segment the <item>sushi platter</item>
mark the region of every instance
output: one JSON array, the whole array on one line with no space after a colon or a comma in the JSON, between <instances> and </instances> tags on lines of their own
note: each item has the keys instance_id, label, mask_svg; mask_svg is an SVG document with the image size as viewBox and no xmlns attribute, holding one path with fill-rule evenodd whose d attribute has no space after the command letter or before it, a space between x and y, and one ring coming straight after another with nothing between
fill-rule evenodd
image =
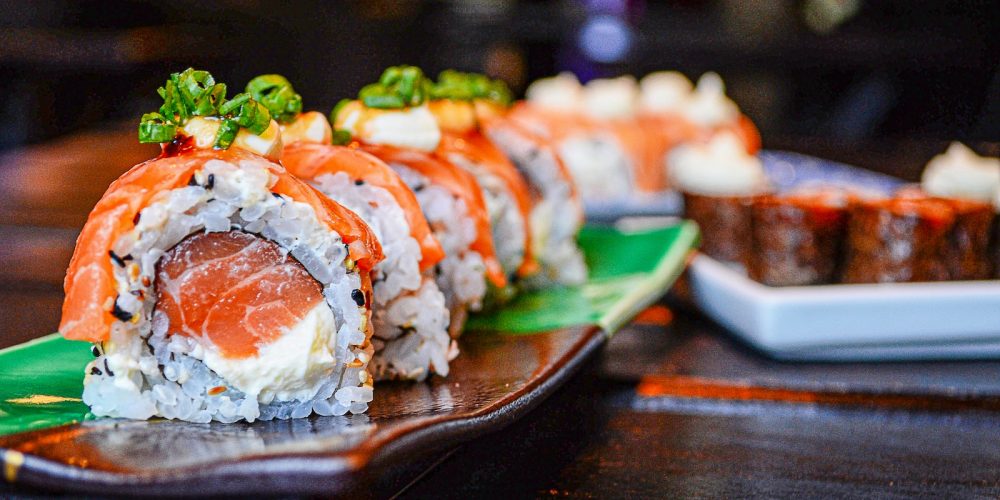
<instances>
[{"instance_id":1,"label":"sushi platter","mask_svg":"<svg viewBox=\"0 0 1000 500\"><path fill-rule=\"evenodd\" d=\"M394 66L327 114L307 110L289 80L277 74L259 74L234 96L208 72L191 68L170 75L157 92L163 105L140 118L136 142L160 145L160 154L119 174L92 208L69 260L58 333L0 352L0 462L6 481L71 491L161 494L342 493L414 455L426 455L509 423L558 387L618 329L667 292L699 239L697 227L687 221L633 231L584 224L583 194L565 159L578 153L527 122L541 116L514 103L505 83L479 74L444 71L434 81L415 66ZM584 148L607 147L601 134L584 140Z\"/></svg>"},{"instance_id":2,"label":"sushi platter","mask_svg":"<svg viewBox=\"0 0 1000 500\"><path fill-rule=\"evenodd\" d=\"M836 284L804 284L789 286L768 286L748 277L746 266L722 261L701 252L689 265L689 274L693 300L706 314L755 347L776 358L801 361L864 361L991 358L1000 357L1000 280L983 278L942 281ZM850 189L882 196L905 187L902 180L826 160L781 151L764 151L760 155L765 171L779 191L791 191L805 187L820 186Z\"/></svg>"},{"instance_id":3,"label":"sushi platter","mask_svg":"<svg viewBox=\"0 0 1000 500\"><path fill-rule=\"evenodd\" d=\"M400 467L411 459L441 452L472 437L504 427L553 392L605 343L610 334L657 298L680 273L698 234L694 226L687 223L663 228L628 232L600 226L585 228L580 240L593 276L583 287L521 296L506 309L471 318L469 330L458 340L463 354L454 360L449 378L434 377L422 383L390 382L379 386L378 396L365 414L228 424L201 424L169 420L137 421L95 418L79 399L84 367L94 358L87 346L52 335L0 352L0 451L0 463L8 481L78 493L103 493L111 486L119 494L335 494L352 492L374 474L384 473L387 467ZM646 258L624 262L612 257L628 249Z\"/></svg>"},{"instance_id":4,"label":"sushi platter","mask_svg":"<svg viewBox=\"0 0 1000 500\"><path fill-rule=\"evenodd\" d=\"M875 361L931 359L976 359L1000 357L1000 281L912 283L771 287L753 281L742 272L700 253L689 266L690 281L695 302L705 313L754 346L776 358L800 361Z\"/></svg>"}]
</instances>

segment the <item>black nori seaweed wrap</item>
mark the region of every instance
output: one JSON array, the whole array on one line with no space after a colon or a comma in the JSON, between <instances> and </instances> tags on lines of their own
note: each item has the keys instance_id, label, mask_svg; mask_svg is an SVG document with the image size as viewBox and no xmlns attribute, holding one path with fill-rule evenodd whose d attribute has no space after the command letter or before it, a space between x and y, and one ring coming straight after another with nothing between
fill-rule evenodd
<instances>
[{"instance_id":1,"label":"black nori seaweed wrap","mask_svg":"<svg viewBox=\"0 0 1000 500\"><path fill-rule=\"evenodd\" d=\"M748 266L749 260L752 250L751 218L751 206L755 196L731 196L705 195L687 192L683 192L685 216L698 224L701 231L701 251L717 260Z\"/></svg>"},{"instance_id":2,"label":"black nori seaweed wrap","mask_svg":"<svg viewBox=\"0 0 1000 500\"><path fill-rule=\"evenodd\" d=\"M925 281L940 281L949 279L947 260L949 252L949 237L955 221L955 211L949 203L938 199L926 198L895 198L857 201L850 205L843 268L841 276L844 283L912 282Z\"/></svg>"},{"instance_id":3,"label":"black nori seaweed wrap","mask_svg":"<svg viewBox=\"0 0 1000 500\"><path fill-rule=\"evenodd\" d=\"M750 257L748 270L751 278L761 283L772 286L810 285L832 283L835 279L847 225L847 194L840 190L819 190L814 192L808 192L762 196L754 201L752 211L753 252Z\"/></svg>"},{"instance_id":4,"label":"black nori seaweed wrap","mask_svg":"<svg viewBox=\"0 0 1000 500\"><path fill-rule=\"evenodd\" d=\"M990 242L994 228L995 213L993 205L984 202L959 199L944 199L955 210L955 223L949 235L949 249L946 257L950 280L979 280L993 278L994 266L993 257L991 253Z\"/></svg>"}]
</instances>

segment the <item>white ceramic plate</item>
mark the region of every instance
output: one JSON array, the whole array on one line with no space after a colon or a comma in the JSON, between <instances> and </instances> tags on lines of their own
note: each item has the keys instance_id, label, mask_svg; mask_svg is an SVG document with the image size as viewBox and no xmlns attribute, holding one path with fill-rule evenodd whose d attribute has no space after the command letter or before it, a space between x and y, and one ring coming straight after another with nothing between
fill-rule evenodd
<instances>
[{"instance_id":1,"label":"white ceramic plate","mask_svg":"<svg viewBox=\"0 0 1000 500\"><path fill-rule=\"evenodd\" d=\"M775 357L788 360L855 361L979 358L1000 358L1000 281L803 286L799 287L769 287L750 280L741 272L700 253L691 264L689 273L695 303L709 316L753 345Z\"/></svg>"}]
</instances>

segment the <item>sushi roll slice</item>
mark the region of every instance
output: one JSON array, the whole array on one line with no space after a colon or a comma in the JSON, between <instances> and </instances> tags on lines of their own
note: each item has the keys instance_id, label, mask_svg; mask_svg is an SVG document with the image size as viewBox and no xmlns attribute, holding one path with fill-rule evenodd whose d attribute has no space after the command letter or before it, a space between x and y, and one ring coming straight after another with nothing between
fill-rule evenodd
<instances>
[{"instance_id":1,"label":"sushi roll slice","mask_svg":"<svg viewBox=\"0 0 1000 500\"><path fill-rule=\"evenodd\" d=\"M375 354L370 366L376 380L387 379L425 380L432 373L447 377L450 361L458 354L457 345L448 334L449 314L444 297L430 272L444 257L443 249L434 237L414 195L398 175L380 160L360 150L331 144L332 129L323 113L307 112L287 116L282 125L284 147L282 162L289 172L306 181L334 200L358 214L375 231L386 258L373 268L373 342ZM268 95L298 96L286 79L277 75L263 75L251 81L247 88L253 96L270 105L273 114L284 107L284 100L268 99Z\"/></svg>"},{"instance_id":2,"label":"sushi roll slice","mask_svg":"<svg viewBox=\"0 0 1000 500\"><path fill-rule=\"evenodd\" d=\"M635 192L635 165L620 139L610 127L600 123L585 112L584 88L572 73L563 73L557 76L538 80L529 85L526 95L527 99L514 105L506 116L551 143L555 148L568 169L584 200L589 201L616 200L625 199ZM588 101L605 114L618 103L627 106L628 95L623 100L615 96L597 95L618 92L612 85L593 92Z\"/></svg>"},{"instance_id":3,"label":"sushi roll slice","mask_svg":"<svg viewBox=\"0 0 1000 500\"><path fill-rule=\"evenodd\" d=\"M708 142L717 133L728 132L734 135L745 148L748 154L756 154L762 145L759 133L751 120L741 113L737 105L726 96L724 83L718 74L711 72L703 74L696 86L684 75L675 71L661 71L648 74L639 82L638 113L637 121L648 135L651 172L645 175L654 176L657 168L666 173L667 156L672 149L683 144Z\"/></svg>"},{"instance_id":4,"label":"sushi roll slice","mask_svg":"<svg viewBox=\"0 0 1000 500\"><path fill-rule=\"evenodd\" d=\"M950 277L946 261L949 250L949 235L955 223L955 212L951 205L945 201L929 197L898 196L887 199L856 200L849 208L849 220L846 234L845 253L841 281L845 283L865 283L943 281Z\"/></svg>"},{"instance_id":5,"label":"sushi roll slice","mask_svg":"<svg viewBox=\"0 0 1000 500\"><path fill-rule=\"evenodd\" d=\"M847 221L847 205L851 197L843 190L831 188L817 188L812 190L795 192L779 195L763 195L752 202L752 227L753 249L749 261L748 271L751 278L768 286L787 286L825 284L834 282L837 277L837 265L840 259Z\"/></svg>"},{"instance_id":6,"label":"sushi roll slice","mask_svg":"<svg viewBox=\"0 0 1000 500\"><path fill-rule=\"evenodd\" d=\"M979 201L956 198L945 199L955 212L955 223L949 235L949 248L946 256L950 280L983 280L993 278L994 266L990 245L996 217L995 211L992 204Z\"/></svg>"},{"instance_id":7,"label":"sushi roll slice","mask_svg":"<svg viewBox=\"0 0 1000 500\"><path fill-rule=\"evenodd\" d=\"M155 416L197 422L291 418L364 412L374 395L368 366L373 350L370 338L371 270L383 257L375 236L359 217L300 181L275 162L281 150L280 130L268 110L244 93L227 100L224 84L216 83L209 73L190 69L172 75L160 92L165 101L158 113L145 114L139 128L139 141L164 144L162 156L133 167L114 182L93 210L78 239L64 284L66 295L59 332L68 339L92 342L95 360L88 365L82 399L95 415L144 419Z\"/></svg>"},{"instance_id":8,"label":"sushi roll slice","mask_svg":"<svg viewBox=\"0 0 1000 500\"><path fill-rule=\"evenodd\" d=\"M508 279L512 283L536 273L539 267L532 253L530 218L532 208L528 184L516 168L496 146L480 132L473 100L491 97L509 103L509 91L501 84L491 81L483 75L444 71L433 89L434 97L428 104L442 131L442 137L436 152L438 156L474 175L481 187L490 217L493 238L498 258ZM516 291L512 285L505 290L491 289L492 303L505 303Z\"/></svg>"},{"instance_id":9,"label":"sushi roll slice","mask_svg":"<svg viewBox=\"0 0 1000 500\"><path fill-rule=\"evenodd\" d=\"M1000 158L982 157L960 142L953 142L943 154L936 156L929 161L923 172L920 186L923 193L945 200L952 205L956 215L955 225L950 236L950 246L948 262L951 279L958 280L990 279L999 271L993 239L996 228L996 203L1000 190Z\"/></svg>"},{"instance_id":10,"label":"sushi roll slice","mask_svg":"<svg viewBox=\"0 0 1000 500\"><path fill-rule=\"evenodd\" d=\"M473 175L435 155L441 140L441 131L426 103L431 84L417 67L402 66L387 69L378 82L362 89L357 100L340 103L334 111L334 127L337 132L345 131L353 140L350 146L372 154L389 165L413 191L436 239L441 243L446 257L434 267L433 272L451 313L449 328L452 337L458 336L463 328L468 312L481 310L487 290L487 281L500 290L508 284L503 269L496 255L491 231L489 213L479 185Z\"/></svg>"},{"instance_id":11,"label":"sushi roll slice","mask_svg":"<svg viewBox=\"0 0 1000 500\"><path fill-rule=\"evenodd\" d=\"M702 235L700 251L718 260L747 267L752 250L752 204L756 197L766 193L770 189L760 160L748 154L738 138L728 132L715 136L708 144L691 143L677 148L670 153L668 160L670 180L683 194L685 216L698 224Z\"/></svg>"},{"instance_id":12,"label":"sushi roll slice","mask_svg":"<svg viewBox=\"0 0 1000 500\"><path fill-rule=\"evenodd\" d=\"M531 208L529 220L531 252L540 267L540 271L520 280L523 286L530 289L543 288L554 285L579 285L586 281L587 269L576 239L584 219L583 206L571 174L554 146L522 123L509 119L509 106L505 99L486 96L473 99L477 120L485 136L500 149L522 175L528 185Z\"/></svg>"},{"instance_id":13,"label":"sushi roll slice","mask_svg":"<svg viewBox=\"0 0 1000 500\"><path fill-rule=\"evenodd\" d=\"M600 127L609 130L617 140L630 168L632 194L640 196L663 191L665 186L662 164L662 156L657 157L657 153L663 149L657 140L661 138L651 130L647 129L638 118L638 107L639 87L633 76L623 76L616 78L590 80L583 88L583 110L585 115Z\"/></svg>"}]
</instances>

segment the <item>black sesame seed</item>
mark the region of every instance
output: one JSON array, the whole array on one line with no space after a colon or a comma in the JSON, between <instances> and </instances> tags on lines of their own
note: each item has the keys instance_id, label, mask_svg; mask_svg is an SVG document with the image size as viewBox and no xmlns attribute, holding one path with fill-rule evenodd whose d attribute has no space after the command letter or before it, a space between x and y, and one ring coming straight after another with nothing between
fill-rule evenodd
<instances>
[{"instance_id":1,"label":"black sesame seed","mask_svg":"<svg viewBox=\"0 0 1000 500\"><path fill-rule=\"evenodd\" d=\"M418 192L422 191L424 188L425 187L424 184L419 184L413 188L413 191Z\"/></svg>"},{"instance_id":2,"label":"black sesame seed","mask_svg":"<svg viewBox=\"0 0 1000 500\"><path fill-rule=\"evenodd\" d=\"M103 372L97 367L95 366L91 368L91 374L96 375L103 375Z\"/></svg>"},{"instance_id":3,"label":"black sesame seed","mask_svg":"<svg viewBox=\"0 0 1000 500\"><path fill-rule=\"evenodd\" d=\"M110 368L108 364L108 360L105 357L104 362L105 370L109 376L114 377L114 374Z\"/></svg>"},{"instance_id":4,"label":"black sesame seed","mask_svg":"<svg viewBox=\"0 0 1000 500\"><path fill-rule=\"evenodd\" d=\"M281 195L277 193L273 192L272 191L272 196L273 196L278 199L282 199Z\"/></svg>"},{"instance_id":5,"label":"black sesame seed","mask_svg":"<svg viewBox=\"0 0 1000 500\"><path fill-rule=\"evenodd\" d=\"M117 302L117 297L112 311L113 316L121 321L126 322L131 320L133 316L132 314L120 308Z\"/></svg>"},{"instance_id":6,"label":"black sesame seed","mask_svg":"<svg viewBox=\"0 0 1000 500\"><path fill-rule=\"evenodd\" d=\"M354 181L354 183L356 186L360 186L364 184L365 182L365 181L361 179L358 179Z\"/></svg>"},{"instance_id":7,"label":"black sesame seed","mask_svg":"<svg viewBox=\"0 0 1000 500\"><path fill-rule=\"evenodd\" d=\"M364 306L366 302L365 296L363 292L359 289L354 289L351 294L352 298L359 307Z\"/></svg>"},{"instance_id":8,"label":"black sesame seed","mask_svg":"<svg viewBox=\"0 0 1000 500\"><path fill-rule=\"evenodd\" d=\"M187 184L189 186L195 186L199 185L196 178L194 174L190 177L190 178Z\"/></svg>"},{"instance_id":9,"label":"black sesame seed","mask_svg":"<svg viewBox=\"0 0 1000 500\"><path fill-rule=\"evenodd\" d=\"M139 223L141 216L141 212L137 212L133 218L133 225L137 225Z\"/></svg>"},{"instance_id":10,"label":"black sesame seed","mask_svg":"<svg viewBox=\"0 0 1000 500\"><path fill-rule=\"evenodd\" d=\"M205 189L213 189L215 180L215 178L214 174L209 174L207 183L205 187L207 188Z\"/></svg>"},{"instance_id":11,"label":"black sesame seed","mask_svg":"<svg viewBox=\"0 0 1000 500\"><path fill-rule=\"evenodd\" d=\"M441 266L438 264L439 265L435 265L435 274L437 275L441 275L443 271L442 270Z\"/></svg>"},{"instance_id":12,"label":"black sesame seed","mask_svg":"<svg viewBox=\"0 0 1000 500\"><path fill-rule=\"evenodd\" d=\"M100 350L97 345L92 345L91 348L91 352L94 357L98 357L101 355Z\"/></svg>"},{"instance_id":13,"label":"black sesame seed","mask_svg":"<svg viewBox=\"0 0 1000 500\"><path fill-rule=\"evenodd\" d=\"M114 251L110 250L109 249L108 253L110 257L113 261L116 264L120 267L124 267L125 265L124 259L118 256Z\"/></svg>"}]
</instances>

